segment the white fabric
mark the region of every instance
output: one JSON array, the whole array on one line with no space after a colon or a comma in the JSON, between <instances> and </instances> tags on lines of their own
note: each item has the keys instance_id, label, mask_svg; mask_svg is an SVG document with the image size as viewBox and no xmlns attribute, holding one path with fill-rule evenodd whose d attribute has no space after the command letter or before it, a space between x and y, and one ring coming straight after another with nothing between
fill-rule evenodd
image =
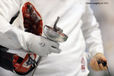
<instances>
[{"instance_id":1,"label":"white fabric","mask_svg":"<svg viewBox=\"0 0 114 76\"><path fill-rule=\"evenodd\" d=\"M34 53L38 54L40 56L47 56L48 54L55 53L60 53L59 44L57 42L53 42L53 41L47 39L47 38L40 36L31 35L31 37L29 41L27 42L28 50L29 50Z\"/></svg>"},{"instance_id":2,"label":"white fabric","mask_svg":"<svg viewBox=\"0 0 114 76\"><path fill-rule=\"evenodd\" d=\"M1 27L0 33L2 34L0 34L1 38L0 45L2 45L9 48L10 49L16 50L23 49L27 51L30 51L35 53L41 56L47 56L48 54L53 52L54 53L58 53L61 51L57 48L59 48L59 44L55 42L53 42L43 37L34 35L23 31L18 28L12 26L2 17L6 16L4 12L3 13L2 15L2 10L1 8L1 13L0 17L2 24L0 27ZM5 1L2 1L1 6L4 5L5 7L4 2ZM16 21L14 24L16 25ZM6 11L7 13L8 8ZM54 47L56 48L53 48Z\"/></svg>"},{"instance_id":3,"label":"white fabric","mask_svg":"<svg viewBox=\"0 0 114 76\"><path fill-rule=\"evenodd\" d=\"M101 37L99 27L98 29L99 26L93 14L91 9L90 9L89 5L86 4L86 0L29 0L27 1L31 1L35 6L41 15L43 20L44 25L47 25L45 24L52 26L57 17L59 16L61 17L57 25L59 27L63 29L64 33L68 35L69 37L67 41L63 43L61 43L60 48L62 50L60 54L51 54L47 57L44 57L41 62L36 71L34 76L87 76L89 72L87 68L87 63L86 58L84 52L85 54L86 46L91 56L92 56L99 52L103 54L103 50ZM0 41L0 45L3 45L12 49L17 49L22 48L26 50L27 50L27 46L26 42L29 38L28 33L26 33L23 31L21 29L23 29L22 18L21 13L14 23L15 24L11 25L8 23L13 15L16 13L20 6L20 4L21 2L23 6L25 0L0 0ZM17 29L13 31L11 35L7 34L11 29ZM83 65L85 66L85 69L81 69L82 64ZM21 28L19 29L21 30L15 28L17 27ZM17 76L15 75L11 74L13 75L11 76ZM12 26L14 25L15 27Z\"/></svg>"}]
</instances>

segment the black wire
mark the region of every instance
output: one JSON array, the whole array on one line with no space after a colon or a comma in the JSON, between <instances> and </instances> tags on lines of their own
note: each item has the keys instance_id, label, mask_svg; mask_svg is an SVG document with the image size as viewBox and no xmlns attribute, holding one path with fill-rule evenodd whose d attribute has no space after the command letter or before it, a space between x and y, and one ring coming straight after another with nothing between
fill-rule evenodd
<instances>
[{"instance_id":1,"label":"black wire","mask_svg":"<svg viewBox=\"0 0 114 76\"><path fill-rule=\"evenodd\" d=\"M38 66L40 62L42 57L40 55L37 61L36 66L33 71L32 76L34 76L35 70L36 72L37 66Z\"/></svg>"}]
</instances>

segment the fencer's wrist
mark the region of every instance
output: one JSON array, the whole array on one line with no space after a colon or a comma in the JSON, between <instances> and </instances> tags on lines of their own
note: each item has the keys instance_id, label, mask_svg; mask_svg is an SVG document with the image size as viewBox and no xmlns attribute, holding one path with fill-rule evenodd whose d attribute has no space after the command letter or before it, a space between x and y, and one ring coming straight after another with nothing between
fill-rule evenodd
<instances>
[{"instance_id":1,"label":"fencer's wrist","mask_svg":"<svg viewBox=\"0 0 114 76\"><path fill-rule=\"evenodd\" d=\"M31 52L35 53L40 56L46 56L51 53L60 53L61 50L59 48L59 43L52 41L42 36L38 36L33 34L29 34L27 41L26 39L27 51L31 51Z\"/></svg>"},{"instance_id":2,"label":"fencer's wrist","mask_svg":"<svg viewBox=\"0 0 114 76\"><path fill-rule=\"evenodd\" d=\"M39 44L41 40L40 41L40 36L37 36L33 34L29 34L29 36L26 42L27 47L28 51L30 51L36 53L38 53L34 50L36 50L35 48L36 46L39 47L35 44ZM39 42L38 43L38 41L39 41Z\"/></svg>"}]
</instances>

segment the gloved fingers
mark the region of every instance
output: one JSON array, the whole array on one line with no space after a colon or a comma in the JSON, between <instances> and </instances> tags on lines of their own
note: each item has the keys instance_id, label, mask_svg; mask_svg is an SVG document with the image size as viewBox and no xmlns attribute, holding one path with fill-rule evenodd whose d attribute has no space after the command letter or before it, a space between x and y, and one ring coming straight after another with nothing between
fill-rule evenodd
<instances>
[{"instance_id":1,"label":"gloved fingers","mask_svg":"<svg viewBox=\"0 0 114 76\"><path fill-rule=\"evenodd\" d=\"M54 48L59 48L59 43L51 41L50 46Z\"/></svg>"},{"instance_id":2,"label":"gloved fingers","mask_svg":"<svg viewBox=\"0 0 114 76\"><path fill-rule=\"evenodd\" d=\"M55 48L59 48L59 43L52 41L48 40L48 41L44 43L45 42L41 43L40 42L41 47L48 47Z\"/></svg>"},{"instance_id":3,"label":"gloved fingers","mask_svg":"<svg viewBox=\"0 0 114 76\"><path fill-rule=\"evenodd\" d=\"M51 47L50 49L50 53L60 53L62 51L58 48L55 48Z\"/></svg>"},{"instance_id":4,"label":"gloved fingers","mask_svg":"<svg viewBox=\"0 0 114 76\"><path fill-rule=\"evenodd\" d=\"M56 47L57 49L59 47L59 43L52 41L44 37L42 37L42 41L47 45Z\"/></svg>"}]
</instances>

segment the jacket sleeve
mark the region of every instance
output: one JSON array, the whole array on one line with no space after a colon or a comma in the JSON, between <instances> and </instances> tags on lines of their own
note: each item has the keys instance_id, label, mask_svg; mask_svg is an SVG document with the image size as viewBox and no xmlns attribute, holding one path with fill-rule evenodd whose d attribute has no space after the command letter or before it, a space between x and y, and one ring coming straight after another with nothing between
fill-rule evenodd
<instances>
[{"instance_id":1,"label":"jacket sleeve","mask_svg":"<svg viewBox=\"0 0 114 76\"><path fill-rule=\"evenodd\" d=\"M20 1L22 0L0 0L0 45L4 46L10 49L16 49L14 50L18 49L22 49L27 50L27 43L26 45L28 38L29 40L29 38L31 34L31 33L24 32L24 31L12 26L9 22L10 22L11 18L17 13L20 7Z\"/></svg>"},{"instance_id":2,"label":"jacket sleeve","mask_svg":"<svg viewBox=\"0 0 114 76\"><path fill-rule=\"evenodd\" d=\"M97 22L92 10L89 5L87 5L86 10L82 18L83 23L82 28L82 29L84 36L87 48L88 52L89 50L89 55L92 56L93 56L97 53L103 53L103 45L101 36L101 32L100 31L98 22Z\"/></svg>"}]
</instances>

